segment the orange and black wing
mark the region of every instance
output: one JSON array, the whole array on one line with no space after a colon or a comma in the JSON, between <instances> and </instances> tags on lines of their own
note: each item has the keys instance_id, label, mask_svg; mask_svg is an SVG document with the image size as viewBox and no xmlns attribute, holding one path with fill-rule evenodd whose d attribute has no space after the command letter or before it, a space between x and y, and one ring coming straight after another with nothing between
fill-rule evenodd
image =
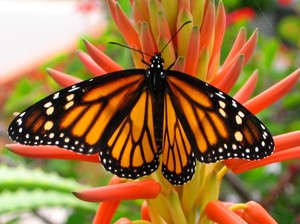
<instances>
[{"instance_id":1,"label":"orange and black wing","mask_svg":"<svg viewBox=\"0 0 300 224\"><path fill-rule=\"evenodd\" d=\"M104 166L110 171L121 176L135 178L143 174L149 174L158 166L158 155L154 141L152 107L150 96L145 90L145 70L141 69L134 69L113 73L85 81L64 89L49 96L30 107L18 115L11 124L8 130L9 135L13 140L25 145L54 145L84 154L91 154L99 152Z\"/></svg>"},{"instance_id":2,"label":"orange and black wing","mask_svg":"<svg viewBox=\"0 0 300 224\"><path fill-rule=\"evenodd\" d=\"M111 129L110 125L115 121L111 120L104 131L100 147L100 157L105 168L109 171L119 176L133 179L150 174L156 170L159 164L159 156L161 152L159 151L155 141L152 101L152 97L150 91L143 91L135 105L124 118L120 119L120 123L116 129ZM121 109L118 113L122 113ZM119 117L118 114L115 115Z\"/></svg>"},{"instance_id":3,"label":"orange and black wing","mask_svg":"<svg viewBox=\"0 0 300 224\"><path fill-rule=\"evenodd\" d=\"M274 144L272 136L265 126L251 113L239 103L231 97L212 86L195 78L179 72L173 71L167 71L167 85L166 90L169 95L180 124L180 130L184 130L186 138L180 137L182 139L189 139L185 141L186 145L190 144L193 152L199 161L205 163L210 163L231 158L239 158L249 160L257 160L268 156L274 151Z\"/></svg>"}]
</instances>

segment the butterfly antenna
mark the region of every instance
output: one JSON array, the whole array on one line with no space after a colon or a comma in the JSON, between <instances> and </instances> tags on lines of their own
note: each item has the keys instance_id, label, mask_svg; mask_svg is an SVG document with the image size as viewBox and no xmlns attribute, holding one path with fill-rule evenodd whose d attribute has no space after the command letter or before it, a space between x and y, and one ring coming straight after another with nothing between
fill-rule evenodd
<instances>
[{"instance_id":1,"label":"butterfly antenna","mask_svg":"<svg viewBox=\"0 0 300 224\"><path fill-rule=\"evenodd\" d=\"M109 44L113 44L116 45L129 49L137 52L143 55L143 56L146 55L150 57L152 57L152 55L146 53L138 49L132 48L128 46L115 42L109 42Z\"/></svg>"},{"instance_id":2,"label":"butterfly antenna","mask_svg":"<svg viewBox=\"0 0 300 224\"><path fill-rule=\"evenodd\" d=\"M180 31L184 26L192 22L193 21L188 21L183 24L181 26L172 36L170 39L160 52L161 54L163 52L168 45L175 37Z\"/></svg>"}]
</instances>

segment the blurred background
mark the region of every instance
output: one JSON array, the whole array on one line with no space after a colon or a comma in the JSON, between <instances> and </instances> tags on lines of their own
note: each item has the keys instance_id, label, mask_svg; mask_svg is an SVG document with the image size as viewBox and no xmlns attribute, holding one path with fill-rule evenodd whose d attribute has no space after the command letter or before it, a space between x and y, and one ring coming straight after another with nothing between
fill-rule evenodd
<instances>
[{"instance_id":1,"label":"blurred background","mask_svg":"<svg viewBox=\"0 0 300 224\"><path fill-rule=\"evenodd\" d=\"M13 118L13 113L18 112L60 88L47 74L45 69L49 67L85 79L90 76L78 59L76 53L77 49L84 49L82 39L85 38L104 51L125 68L132 68L129 51L115 46L107 46L109 41L124 43L111 19L105 2L92 0L57 1L35 0L0 0L0 145L0 224L5 223L20 224L49 223L90 223L97 208L97 204L81 202L69 192L90 187L106 185L110 177L98 164L69 161L30 159L18 156L6 150L4 145L11 142L6 133L7 127ZM232 92L234 94L255 69L259 69L259 81L256 94L282 79L299 67L300 61L300 0L223 0L227 13L227 30L223 45L222 62L226 57L240 28L245 26L249 37L257 26L259 30L259 39L255 54L245 67L239 80ZM275 164L236 176L229 174L224 181L221 196L223 200L241 202L256 200L266 207L279 223L300 223L300 161L290 161L285 163ZM290 94L258 115L274 135L294 131L300 129L300 87L298 84ZM135 219L139 219L139 201L122 203L114 219L125 216ZM119 1L127 15L131 13L129 0Z\"/></svg>"}]
</instances>

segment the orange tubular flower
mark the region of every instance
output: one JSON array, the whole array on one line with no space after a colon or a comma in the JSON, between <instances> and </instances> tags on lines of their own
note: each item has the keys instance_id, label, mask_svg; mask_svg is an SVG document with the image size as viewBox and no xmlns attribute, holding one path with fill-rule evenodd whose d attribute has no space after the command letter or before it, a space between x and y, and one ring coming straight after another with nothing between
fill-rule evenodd
<instances>
[{"instance_id":1,"label":"orange tubular flower","mask_svg":"<svg viewBox=\"0 0 300 224\"><path fill-rule=\"evenodd\" d=\"M226 14L221 0L216 7L214 1L204 0L186 0L182 1L174 0L171 5L168 0L132 0L133 19L127 17L116 0L107 0L112 17L124 38L128 46L151 55L165 48L162 53L166 69L175 62L172 69L184 72L208 83L228 93L236 82L244 66L250 59L255 49L258 33L256 29L248 40L246 30L241 28L229 54L223 63L220 62L221 48L226 27ZM122 200L145 199L142 210L143 223L206 223L212 221L220 223L245 223L255 219L260 220L264 223L276 223L263 208L253 202L249 202L240 207L229 207L218 200L222 177L229 170L240 173L272 163L300 157L300 131L274 136L276 151L269 157L259 161L248 161L237 159L232 159L211 164L202 164L197 162L194 178L183 186L172 186L162 175L159 169L144 180L131 181L113 177L109 185L97 188L73 193L82 200L101 202L93 223L110 223L117 208ZM254 71L252 75L234 97L238 101L255 114L264 109L278 100L290 91L300 78L300 68L286 78L264 92L249 100L255 88L258 78L258 71ZM80 155L69 151L47 146L30 147L14 144L6 146L12 151L21 155L38 158L59 159L68 159L95 162L99 162L98 155L92 156ZM96 76L124 69L92 44L84 40L88 54L79 50L78 55L81 61L92 74ZM49 74L63 87L71 85L80 80L61 72L49 69ZM137 68L148 67L141 60L141 53L132 51L133 62ZM187 21L193 21L184 27L168 45L166 45L179 27ZM121 219L117 223L132 223L127 219ZM149 63L149 57L145 56L145 61Z\"/></svg>"},{"instance_id":2,"label":"orange tubular flower","mask_svg":"<svg viewBox=\"0 0 300 224\"><path fill-rule=\"evenodd\" d=\"M241 204L225 203L218 201L210 201L206 207L206 212L209 219L219 224L225 224L229 223L234 224L232 223L240 224L244 223L251 224L262 223L275 224L277 223L266 211L263 207L254 201L250 201L245 204Z\"/></svg>"},{"instance_id":3,"label":"orange tubular flower","mask_svg":"<svg viewBox=\"0 0 300 224\"><path fill-rule=\"evenodd\" d=\"M103 187L92 189L84 190L78 193L74 193L77 197L83 200L92 202L107 201L119 201L124 200L145 199L149 199L156 198L160 192L161 188L159 183L153 180L142 180L140 181L135 181L133 182L116 184L112 186Z\"/></svg>"},{"instance_id":4,"label":"orange tubular flower","mask_svg":"<svg viewBox=\"0 0 300 224\"><path fill-rule=\"evenodd\" d=\"M229 224L227 223L236 224L242 224L247 222L242 219L242 218L232 211L225 205L222 202L218 201L212 201L208 203L205 210L209 219L219 224Z\"/></svg>"}]
</instances>

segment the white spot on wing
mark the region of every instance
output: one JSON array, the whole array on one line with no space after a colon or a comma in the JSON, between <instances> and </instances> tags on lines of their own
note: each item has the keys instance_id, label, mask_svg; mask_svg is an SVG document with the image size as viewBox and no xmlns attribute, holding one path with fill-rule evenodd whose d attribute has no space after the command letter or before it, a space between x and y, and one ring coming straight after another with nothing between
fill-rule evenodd
<instances>
[{"instance_id":1,"label":"white spot on wing","mask_svg":"<svg viewBox=\"0 0 300 224\"><path fill-rule=\"evenodd\" d=\"M45 104L44 105L45 108L50 108L48 107L52 106L52 102L48 102Z\"/></svg>"},{"instance_id":2,"label":"white spot on wing","mask_svg":"<svg viewBox=\"0 0 300 224\"><path fill-rule=\"evenodd\" d=\"M220 93L215 93L217 96L223 99L225 99L225 97L224 97L222 92L218 92Z\"/></svg>"},{"instance_id":3,"label":"white spot on wing","mask_svg":"<svg viewBox=\"0 0 300 224\"><path fill-rule=\"evenodd\" d=\"M60 93L58 92L53 95L53 99L57 99L59 97Z\"/></svg>"}]
</instances>

